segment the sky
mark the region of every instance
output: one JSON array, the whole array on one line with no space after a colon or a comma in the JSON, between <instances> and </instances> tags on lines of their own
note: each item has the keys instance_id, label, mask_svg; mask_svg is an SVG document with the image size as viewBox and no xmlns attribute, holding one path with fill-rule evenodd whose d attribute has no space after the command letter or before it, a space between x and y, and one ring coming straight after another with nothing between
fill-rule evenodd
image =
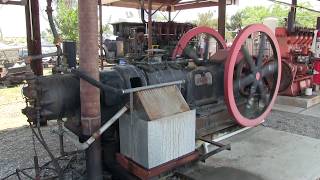
<instances>
[{"instance_id":1,"label":"sky","mask_svg":"<svg viewBox=\"0 0 320 180\"><path fill-rule=\"evenodd\" d=\"M0 5L0 27L3 33L4 37L26 37L24 7L11 5ZM139 21L139 11L135 9L122 8L114 7L103 7L103 22L108 24L111 18L111 23L121 21ZM273 3L267 0L239 0L239 4L230 6L227 7L227 16L229 17L235 13L239 10L244 8L248 6L255 6L260 5L270 7ZM205 8L181 11L176 17L175 21L180 22L192 21L196 18L199 13L204 12L210 11L214 12L217 17L217 7L211 7ZM46 11L45 13L46 0L40 0L40 20L41 32L50 26L46 20ZM320 11L320 1L314 0L297 0L303 2L308 1L314 6L313 8ZM280 0L286 2L291 2L291 0ZM176 15L173 13L172 18Z\"/></svg>"}]
</instances>

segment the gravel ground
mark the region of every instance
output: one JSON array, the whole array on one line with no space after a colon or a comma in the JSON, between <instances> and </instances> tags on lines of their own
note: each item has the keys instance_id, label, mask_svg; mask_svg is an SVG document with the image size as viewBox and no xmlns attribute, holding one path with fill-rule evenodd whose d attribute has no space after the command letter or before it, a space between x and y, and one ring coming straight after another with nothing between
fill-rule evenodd
<instances>
[{"instance_id":1,"label":"gravel ground","mask_svg":"<svg viewBox=\"0 0 320 180\"><path fill-rule=\"evenodd\" d=\"M33 147L33 143L31 129L27 126L6 130L0 131L0 144L2 144L0 147L0 179L14 172L18 168L20 169L34 166L33 159L35 152ZM58 128L51 123L46 127L42 128L43 135L46 140L51 151L54 153L55 157L58 157L60 152L59 147L58 135L51 133L52 129ZM46 151L45 151L37 140L35 142L36 146L36 150L39 160L40 166L46 162L51 161ZM76 150L76 147L69 141L65 140L65 148L68 152Z\"/></svg>"},{"instance_id":2,"label":"gravel ground","mask_svg":"<svg viewBox=\"0 0 320 180\"><path fill-rule=\"evenodd\" d=\"M270 115L266 118L268 119L263 123L264 126L273 128L274 129L278 130L292 133L310 137L320 139L320 117L316 118L311 116L293 113L276 111L272 111Z\"/></svg>"}]
</instances>

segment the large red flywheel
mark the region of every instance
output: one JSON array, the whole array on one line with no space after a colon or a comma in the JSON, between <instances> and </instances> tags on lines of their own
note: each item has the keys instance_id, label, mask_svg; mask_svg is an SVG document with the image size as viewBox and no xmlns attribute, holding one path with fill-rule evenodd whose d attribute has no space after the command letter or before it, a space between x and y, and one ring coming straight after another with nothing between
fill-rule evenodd
<instances>
[{"instance_id":1,"label":"large red flywheel","mask_svg":"<svg viewBox=\"0 0 320 180\"><path fill-rule=\"evenodd\" d=\"M234 41L232 46L229 51L227 59L225 63L224 90L225 100L230 114L241 126L256 126L263 122L263 121L271 110L277 96L279 88L281 76L281 60L279 46L275 36L269 28L261 24L255 24L247 27L241 31Z\"/></svg>"},{"instance_id":2,"label":"large red flywheel","mask_svg":"<svg viewBox=\"0 0 320 180\"><path fill-rule=\"evenodd\" d=\"M224 39L217 31L213 29L208 27L203 26L201 27L196 27L190 30L183 35L177 44L172 54L172 59L176 59L176 57L178 57L182 55L184 51L187 47L190 42L196 37L202 34L203 34L208 37L210 36L211 37L215 39L218 45L218 49L226 49L227 47L227 46Z\"/></svg>"}]
</instances>

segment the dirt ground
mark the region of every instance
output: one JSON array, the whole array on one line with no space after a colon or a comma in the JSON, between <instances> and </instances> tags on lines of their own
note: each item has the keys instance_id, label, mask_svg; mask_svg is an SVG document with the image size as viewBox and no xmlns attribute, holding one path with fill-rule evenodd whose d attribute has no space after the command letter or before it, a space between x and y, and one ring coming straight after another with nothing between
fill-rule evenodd
<instances>
[{"instance_id":1,"label":"dirt ground","mask_svg":"<svg viewBox=\"0 0 320 180\"><path fill-rule=\"evenodd\" d=\"M0 132L4 130L8 130L12 128L17 128L22 127L27 125L27 119L21 112L21 110L26 106L21 92L22 86L16 86L18 87L6 88L0 89Z\"/></svg>"}]
</instances>

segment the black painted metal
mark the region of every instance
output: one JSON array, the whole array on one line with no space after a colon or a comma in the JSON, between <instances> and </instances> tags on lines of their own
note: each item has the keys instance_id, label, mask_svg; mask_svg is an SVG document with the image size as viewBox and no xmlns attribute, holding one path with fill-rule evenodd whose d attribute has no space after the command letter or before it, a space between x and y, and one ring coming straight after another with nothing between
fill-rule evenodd
<instances>
[{"instance_id":1,"label":"black painted metal","mask_svg":"<svg viewBox=\"0 0 320 180\"><path fill-rule=\"evenodd\" d=\"M75 68L77 63L76 62L76 42L74 41L64 41L63 44L63 48L64 56L66 59L67 64L69 68Z\"/></svg>"},{"instance_id":2,"label":"black painted metal","mask_svg":"<svg viewBox=\"0 0 320 180\"><path fill-rule=\"evenodd\" d=\"M224 103L223 77L224 73L223 64L217 63L208 63L203 66L199 66L191 68L182 63L165 63L151 64L125 65L121 65L106 69L100 72L100 80L98 81L85 74L79 70L72 70L72 73L62 75L58 74L42 77L37 77L35 85L24 88L24 95L40 103L41 107L40 111L41 115L41 119L45 121L57 119L63 117L69 117L65 125L68 129L78 135L81 142L86 140L89 136L83 136L81 132L80 109L80 78L99 88L101 94L100 98L101 112L101 124L112 117L121 107L129 101L129 94L123 94L123 89L127 89L176 81L184 81L185 83L178 85L181 89L181 91L188 104L193 108L197 109L197 117L203 120L197 120L198 135L205 135L216 131L230 125L230 121L225 121L227 113ZM103 134L101 139L104 168L113 173L120 175L119 177L130 176L127 174L121 174L121 168L116 168L117 164L114 159L115 154L119 151L118 123L115 123ZM34 119L36 110L32 106L23 110L30 120ZM96 157L87 153L87 158L90 158L92 163ZM39 96L34 96L36 91ZM214 153L212 151L208 156ZM222 147L219 151L224 149Z\"/></svg>"}]
</instances>

